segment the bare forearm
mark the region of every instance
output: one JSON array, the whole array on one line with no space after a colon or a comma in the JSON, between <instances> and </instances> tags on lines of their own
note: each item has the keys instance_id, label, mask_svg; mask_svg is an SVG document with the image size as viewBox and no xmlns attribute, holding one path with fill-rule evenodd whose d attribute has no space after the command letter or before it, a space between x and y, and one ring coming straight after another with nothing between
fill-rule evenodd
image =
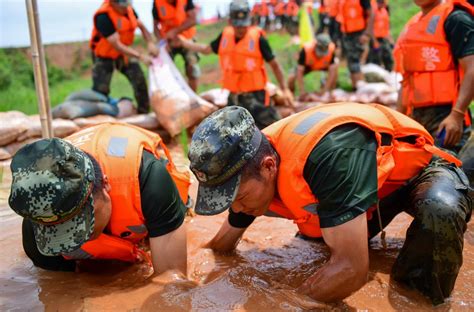
<instances>
[{"instance_id":1,"label":"bare forearm","mask_svg":"<svg viewBox=\"0 0 474 312\"><path fill-rule=\"evenodd\" d=\"M190 40L183 40L182 42L182 46L187 49L204 54L209 54L213 53L211 46L194 42Z\"/></svg>"},{"instance_id":2,"label":"bare forearm","mask_svg":"<svg viewBox=\"0 0 474 312\"><path fill-rule=\"evenodd\" d=\"M373 37L373 33L374 17L374 9L372 8L368 10L366 10L366 15L368 16L367 21L367 27L365 31L370 37Z\"/></svg>"},{"instance_id":3,"label":"bare forearm","mask_svg":"<svg viewBox=\"0 0 474 312\"><path fill-rule=\"evenodd\" d=\"M193 17L188 17L180 26L176 27L176 33L179 34L184 31L196 25L196 18L195 16Z\"/></svg>"},{"instance_id":4,"label":"bare forearm","mask_svg":"<svg viewBox=\"0 0 474 312\"><path fill-rule=\"evenodd\" d=\"M336 85L338 72L338 66L335 64L334 64L330 66L328 72L328 77L323 89L323 93L329 92L330 91L334 89Z\"/></svg>"},{"instance_id":5,"label":"bare forearm","mask_svg":"<svg viewBox=\"0 0 474 312\"><path fill-rule=\"evenodd\" d=\"M464 78L461 84L457 101L455 107L461 111L466 111L474 97L474 68L469 71L465 73Z\"/></svg>"},{"instance_id":6,"label":"bare forearm","mask_svg":"<svg viewBox=\"0 0 474 312\"><path fill-rule=\"evenodd\" d=\"M274 59L269 63L271 67L277 81L281 89L283 90L287 89L286 83L284 77L283 72L279 63Z\"/></svg>"},{"instance_id":7,"label":"bare forearm","mask_svg":"<svg viewBox=\"0 0 474 312\"><path fill-rule=\"evenodd\" d=\"M346 262L338 262L331 260L321 268L303 284L302 289L307 288L303 292L309 296L319 301L326 302L332 302L344 299L362 287L367 282L367 275L359 274L352 269L350 263Z\"/></svg>"},{"instance_id":8,"label":"bare forearm","mask_svg":"<svg viewBox=\"0 0 474 312\"><path fill-rule=\"evenodd\" d=\"M213 249L215 251L224 252L228 252L234 250L237 246L242 236L246 229L236 228L232 227L226 219L219 231L215 236L205 247Z\"/></svg>"},{"instance_id":9,"label":"bare forearm","mask_svg":"<svg viewBox=\"0 0 474 312\"><path fill-rule=\"evenodd\" d=\"M140 53L136 50L123 44L120 42L115 42L117 43L112 43L113 47L120 52L130 57L140 58Z\"/></svg>"},{"instance_id":10,"label":"bare forearm","mask_svg":"<svg viewBox=\"0 0 474 312\"><path fill-rule=\"evenodd\" d=\"M143 37L146 42L149 43L153 41L151 40L153 40L151 35L149 31L148 31L144 25L140 25L139 27L141 31Z\"/></svg>"}]
</instances>

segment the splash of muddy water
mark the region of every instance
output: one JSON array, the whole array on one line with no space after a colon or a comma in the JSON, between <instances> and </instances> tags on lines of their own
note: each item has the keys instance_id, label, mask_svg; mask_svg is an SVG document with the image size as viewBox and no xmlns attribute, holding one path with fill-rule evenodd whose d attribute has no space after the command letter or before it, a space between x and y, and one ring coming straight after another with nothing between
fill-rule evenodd
<instances>
[{"instance_id":1,"label":"splash of muddy water","mask_svg":"<svg viewBox=\"0 0 474 312\"><path fill-rule=\"evenodd\" d=\"M388 248L384 251L378 239L371 241L369 282L360 290L339 304L323 305L313 301L308 297L297 294L294 290L326 261L329 252L323 243L304 241L294 237L297 228L291 221L261 217L250 227L235 253L230 255L218 255L209 250L200 247L213 236L226 216L225 213L212 217L187 217L188 228L189 281L183 281L171 275L147 280L143 275L143 266L115 263L86 263L81 265L81 274L49 272L34 267L21 248L21 220L6 206L11 178L7 170L0 185L0 228L3 234L0 238L0 311L10 310L87 311L99 310L188 311L255 311L354 310L388 311L393 310L429 310L433 308L424 297L391 281L389 277L390 269L404 241L404 235L411 218L403 214L394 220L387 230ZM465 236L464 263L451 298L444 304L435 309L443 311L464 311L474 310L474 223L471 222ZM186 165L178 148L174 147L172 151L181 164ZM192 190L196 193L196 184Z\"/></svg>"}]
</instances>

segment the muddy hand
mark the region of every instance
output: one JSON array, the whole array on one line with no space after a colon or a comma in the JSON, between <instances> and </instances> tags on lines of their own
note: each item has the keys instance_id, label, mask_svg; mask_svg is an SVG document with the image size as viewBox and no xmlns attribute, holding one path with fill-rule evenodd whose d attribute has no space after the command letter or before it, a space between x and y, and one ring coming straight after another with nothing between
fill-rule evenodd
<instances>
[{"instance_id":1,"label":"muddy hand","mask_svg":"<svg viewBox=\"0 0 474 312\"><path fill-rule=\"evenodd\" d=\"M159 55L159 50L154 42L150 41L148 44L148 53L154 57L158 57Z\"/></svg>"},{"instance_id":2,"label":"muddy hand","mask_svg":"<svg viewBox=\"0 0 474 312\"><path fill-rule=\"evenodd\" d=\"M440 124L438 128L438 133L439 135L444 128L445 130L445 137L443 145L449 147L456 145L460 140L462 136L463 131L463 127L464 115L456 111L452 111Z\"/></svg>"},{"instance_id":3,"label":"muddy hand","mask_svg":"<svg viewBox=\"0 0 474 312\"><path fill-rule=\"evenodd\" d=\"M286 88L283 92L283 97L285 106L294 107L295 107L294 101L293 94L290 89Z\"/></svg>"},{"instance_id":4,"label":"muddy hand","mask_svg":"<svg viewBox=\"0 0 474 312\"><path fill-rule=\"evenodd\" d=\"M152 64L152 60L150 56L146 54L140 54L139 60L144 64L148 66L150 66Z\"/></svg>"}]
</instances>

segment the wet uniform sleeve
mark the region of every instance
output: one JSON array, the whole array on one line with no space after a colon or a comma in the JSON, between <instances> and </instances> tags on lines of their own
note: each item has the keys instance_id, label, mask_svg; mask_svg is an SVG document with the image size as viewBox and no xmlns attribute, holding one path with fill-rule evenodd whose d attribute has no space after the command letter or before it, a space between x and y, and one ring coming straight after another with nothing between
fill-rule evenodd
<instances>
[{"instance_id":1,"label":"wet uniform sleeve","mask_svg":"<svg viewBox=\"0 0 474 312\"><path fill-rule=\"evenodd\" d=\"M222 32L217 38L210 43L210 44L212 51L216 54L218 54L220 43L222 36Z\"/></svg>"},{"instance_id":2,"label":"wet uniform sleeve","mask_svg":"<svg viewBox=\"0 0 474 312\"><path fill-rule=\"evenodd\" d=\"M180 227L184 221L186 208L180 197L176 186L170 175L166 169L166 160L156 158L150 153L144 150L139 176L140 190L142 210L145 219L145 223L150 237L158 237L169 233Z\"/></svg>"},{"instance_id":3,"label":"wet uniform sleeve","mask_svg":"<svg viewBox=\"0 0 474 312\"><path fill-rule=\"evenodd\" d=\"M240 212L236 213L231 209L229 209L228 221L230 225L236 228L246 228L251 225L251 224L255 219L257 217Z\"/></svg>"},{"instance_id":4,"label":"wet uniform sleeve","mask_svg":"<svg viewBox=\"0 0 474 312\"><path fill-rule=\"evenodd\" d=\"M461 9L456 9L449 15L445 22L444 27L447 39L450 44L453 55L456 59L459 59L474 54L474 18L468 13Z\"/></svg>"},{"instance_id":5,"label":"wet uniform sleeve","mask_svg":"<svg viewBox=\"0 0 474 312\"><path fill-rule=\"evenodd\" d=\"M116 32L115 26L110 18L107 13L101 13L103 14L98 14L95 18L95 24L97 29L102 36L106 38L110 36Z\"/></svg>"},{"instance_id":6,"label":"wet uniform sleeve","mask_svg":"<svg viewBox=\"0 0 474 312\"><path fill-rule=\"evenodd\" d=\"M306 62L305 51L306 50L302 49L301 50L298 57L298 62L297 60L298 65L302 66L306 66Z\"/></svg>"},{"instance_id":7,"label":"wet uniform sleeve","mask_svg":"<svg viewBox=\"0 0 474 312\"><path fill-rule=\"evenodd\" d=\"M366 211L377 202L377 174L376 153L377 143L372 132L353 123L335 128L320 141L310 154L304 168L303 176L315 196L319 201L317 212L319 216L321 228L333 227L350 221Z\"/></svg>"},{"instance_id":8,"label":"wet uniform sleeve","mask_svg":"<svg viewBox=\"0 0 474 312\"><path fill-rule=\"evenodd\" d=\"M27 219L23 219L22 228L22 240L23 248L26 254L32 261L34 265L43 269L53 271L61 271L74 272L76 267L76 260L67 260L61 256L46 256L40 253L37 246L34 234L33 226L31 221Z\"/></svg>"},{"instance_id":9,"label":"wet uniform sleeve","mask_svg":"<svg viewBox=\"0 0 474 312\"><path fill-rule=\"evenodd\" d=\"M266 38L262 35L261 35L259 40L260 50L264 60L267 62L271 62L275 57L271 48Z\"/></svg>"}]
</instances>

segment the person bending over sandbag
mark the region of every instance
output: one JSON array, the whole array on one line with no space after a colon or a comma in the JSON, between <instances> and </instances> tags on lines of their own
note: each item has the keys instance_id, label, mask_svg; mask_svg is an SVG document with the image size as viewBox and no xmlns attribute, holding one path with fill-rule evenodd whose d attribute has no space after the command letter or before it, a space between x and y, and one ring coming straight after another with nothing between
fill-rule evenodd
<instances>
[{"instance_id":1,"label":"person bending over sandbag","mask_svg":"<svg viewBox=\"0 0 474 312\"><path fill-rule=\"evenodd\" d=\"M336 86L338 74L338 61L335 55L336 46L330 39L329 35L323 33L316 36L316 40L305 45L299 54L297 67L294 74L290 75L288 78L288 84L291 91L295 93L295 80L298 86L299 96L300 101L304 101L307 96L304 86L304 76L314 71L328 71L328 76L320 93L323 95L334 89Z\"/></svg>"},{"instance_id":2,"label":"person bending over sandbag","mask_svg":"<svg viewBox=\"0 0 474 312\"><path fill-rule=\"evenodd\" d=\"M197 53L179 46L178 35L193 40L196 33L196 16L197 14L193 0L154 0L152 12L154 21L154 33L158 40L162 39L166 39L171 48L170 53L173 59L178 54L182 55L185 63L185 70L189 85L194 92L197 92L200 69L198 64L199 56Z\"/></svg>"},{"instance_id":3,"label":"person bending over sandbag","mask_svg":"<svg viewBox=\"0 0 474 312\"><path fill-rule=\"evenodd\" d=\"M279 115L275 108L270 106L270 100L268 95L265 91L265 86L268 80L264 62L269 63L280 86L284 91L285 103L289 106L293 106L291 92L287 87L280 65L276 60L271 48L261 29L255 26L251 26L250 11L247 0L233 0L230 5L230 26L225 27L222 33L208 45L198 44L186 39L181 39L182 47L206 54L215 53L219 55L221 69L223 74L222 88L230 90L228 105L239 105L249 110L254 118L258 127L263 128L280 119Z\"/></svg>"},{"instance_id":4,"label":"person bending over sandbag","mask_svg":"<svg viewBox=\"0 0 474 312\"><path fill-rule=\"evenodd\" d=\"M64 139L44 139L25 146L16 153L11 162L12 181L9 205L18 214L23 217L22 231L24 251L36 266L47 270L72 271L76 270L76 260L87 259L119 260L129 262L148 260L150 256L138 246L148 236L151 253L151 260L155 272L163 272L170 269L176 269L186 274L187 257L186 250L186 233L184 221L186 207L184 203L188 201L189 172L182 173L177 171L169 154L159 135L131 125L106 123L80 131ZM165 152L166 158L159 156L160 151Z\"/></svg>"},{"instance_id":5,"label":"person bending over sandbag","mask_svg":"<svg viewBox=\"0 0 474 312\"><path fill-rule=\"evenodd\" d=\"M118 70L127 77L134 90L135 98L138 104L138 113L147 114L150 106L146 80L139 64L138 59L146 65L151 64L151 58L145 53L141 53L131 47L134 40L134 34L137 27L140 29L143 36L148 45L148 51L153 55L157 55L158 51L153 42L152 37L144 25L138 17L129 0L105 0L94 16L94 26L90 42L90 46L93 56L93 72L92 70L93 85L92 89L105 95L108 96L110 92L110 85L114 69Z\"/></svg>"},{"instance_id":6,"label":"person bending over sandbag","mask_svg":"<svg viewBox=\"0 0 474 312\"><path fill-rule=\"evenodd\" d=\"M408 230L406 240L392 268L392 278L427 295L434 304L442 303L452 291L463 260L463 238L472 210L468 179L459 167L460 161L450 154L435 147L431 136L422 126L410 118L389 108L379 104L334 103L311 108L277 122L260 132L248 111L240 107L226 107L207 117L194 132L189 151L190 167L199 182L195 213L203 215L214 215L229 209L228 217L208 246L216 251L234 251L245 230L260 215L292 219L303 236L324 239L330 250L330 259L299 287L299 291L317 300L327 302L342 300L366 284L369 267L369 241L387 226L397 214L405 211L414 218Z\"/></svg>"}]
</instances>

